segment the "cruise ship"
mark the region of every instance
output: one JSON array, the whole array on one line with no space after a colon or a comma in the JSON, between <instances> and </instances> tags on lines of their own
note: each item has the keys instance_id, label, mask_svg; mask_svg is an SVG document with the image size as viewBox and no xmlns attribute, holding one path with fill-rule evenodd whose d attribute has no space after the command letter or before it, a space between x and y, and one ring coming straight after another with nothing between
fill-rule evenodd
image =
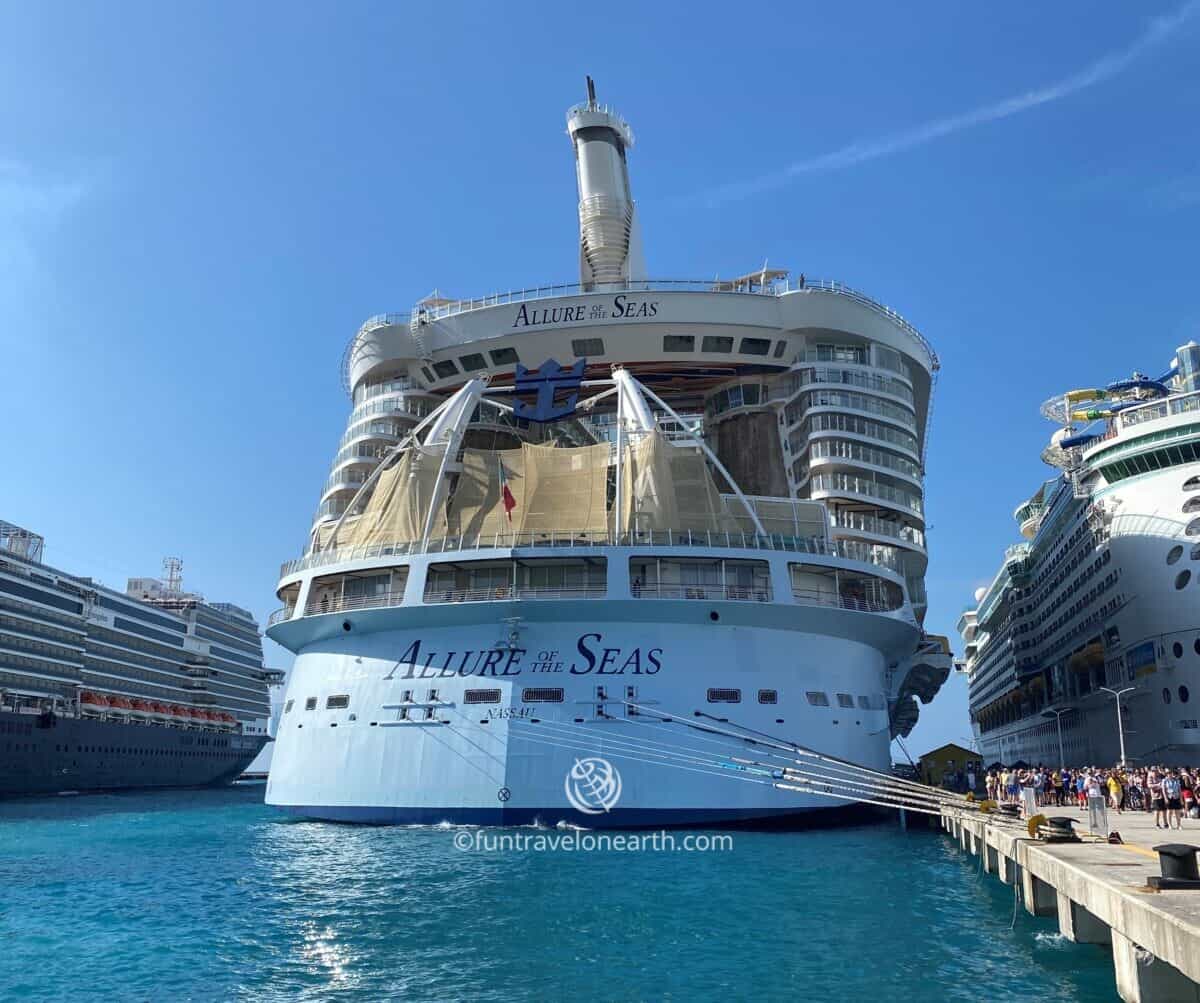
<instances>
[{"instance_id":1,"label":"cruise ship","mask_svg":"<svg viewBox=\"0 0 1200 1003\"><path fill-rule=\"evenodd\" d=\"M590 79L587 100L566 113L578 184L579 280L466 299L435 292L408 313L374 316L351 338L341 369L352 407L302 555L284 564L267 635L296 655L276 736L266 802L298 816L370 823L562 824L595 827L719 824L805 824L841 802L780 786L768 743L790 742L885 771L892 737L907 734L952 669L946 640L925 635L923 462L937 358L927 340L896 312L844 285L766 269L724 280L653 280L647 270L627 163L634 136L623 117L597 102Z\"/></svg>"},{"instance_id":2,"label":"cruise ship","mask_svg":"<svg viewBox=\"0 0 1200 1003\"><path fill-rule=\"evenodd\" d=\"M1061 764L1132 762L1194 765L1200 748L1200 348L1193 341L1179 348L1166 373L1155 379L1137 373L1103 387L1071 390L1042 404L1042 414L1057 426L1041 458L1059 470L1013 513L1024 541L1010 546L997 573L960 618L973 728L985 762Z\"/></svg>"},{"instance_id":3,"label":"cruise ship","mask_svg":"<svg viewBox=\"0 0 1200 1003\"><path fill-rule=\"evenodd\" d=\"M250 613L231 604L205 602L200 596L181 590L181 561L168 558L166 579L132 578L125 594L43 563L44 540L37 533L0 521L0 797L126 789L216 785L235 781L267 742L268 684L282 682L282 672L264 669L259 627Z\"/></svg>"}]
</instances>

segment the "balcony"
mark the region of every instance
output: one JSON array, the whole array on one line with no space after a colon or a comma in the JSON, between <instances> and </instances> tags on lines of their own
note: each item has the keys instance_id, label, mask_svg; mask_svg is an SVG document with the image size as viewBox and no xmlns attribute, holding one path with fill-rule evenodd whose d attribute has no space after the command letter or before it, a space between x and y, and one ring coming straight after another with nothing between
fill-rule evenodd
<instances>
[{"instance_id":1,"label":"balcony","mask_svg":"<svg viewBox=\"0 0 1200 1003\"><path fill-rule=\"evenodd\" d=\"M490 588L427 590L423 600L427 603L453 603L507 601L592 599L603 599L606 595L606 588L602 586L554 587L520 586L510 586L505 585Z\"/></svg>"},{"instance_id":2,"label":"balcony","mask_svg":"<svg viewBox=\"0 0 1200 1003\"><path fill-rule=\"evenodd\" d=\"M283 607L272 612L268 618L267 625L269 627L292 618L295 612L295 605Z\"/></svg>"},{"instance_id":3,"label":"balcony","mask_svg":"<svg viewBox=\"0 0 1200 1003\"><path fill-rule=\"evenodd\" d=\"M635 585L631 588L634 599L671 599L758 602L771 602L771 592L769 587L753 588L725 585L683 585L651 583L647 585Z\"/></svg>"},{"instance_id":4,"label":"balcony","mask_svg":"<svg viewBox=\"0 0 1200 1003\"><path fill-rule=\"evenodd\" d=\"M810 493L813 498L829 496L837 497L847 494L881 502L907 511L918 517L923 517L923 502L919 495L875 481L844 474L821 474L812 476L809 482Z\"/></svg>"},{"instance_id":5,"label":"balcony","mask_svg":"<svg viewBox=\"0 0 1200 1003\"><path fill-rule=\"evenodd\" d=\"M193 679L204 679L211 678L212 674L212 668L208 665L190 664L184 667L185 674Z\"/></svg>"},{"instance_id":6,"label":"balcony","mask_svg":"<svg viewBox=\"0 0 1200 1003\"><path fill-rule=\"evenodd\" d=\"M892 612L900 607L882 600L836 594L821 590L803 589L792 589L792 595L795 602L805 605L817 605L863 612Z\"/></svg>"},{"instance_id":7,"label":"balcony","mask_svg":"<svg viewBox=\"0 0 1200 1003\"><path fill-rule=\"evenodd\" d=\"M353 596L333 596L327 595L310 600L305 611L305 615L317 615L366 609L398 606L403 603L404 590L398 590L371 595Z\"/></svg>"}]
</instances>

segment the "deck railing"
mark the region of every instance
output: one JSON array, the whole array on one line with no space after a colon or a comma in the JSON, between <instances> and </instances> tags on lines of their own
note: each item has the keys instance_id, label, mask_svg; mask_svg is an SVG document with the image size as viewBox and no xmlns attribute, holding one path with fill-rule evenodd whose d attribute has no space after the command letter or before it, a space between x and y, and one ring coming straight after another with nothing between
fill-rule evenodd
<instances>
[{"instance_id":1,"label":"deck railing","mask_svg":"<svg viewBox=\"0 0 1200 1003\"><path fill-rule=\"evenodd\" d=\"M342 597L344 596L311 596L306 607L306 615L334 612L342 612L370 608L397 606L402 604L404 595L403 590L369 595Z\"/></svg>"},{"instance_id":2,"label":"deck railing","mask_svg":"<svg viewBox=\"0 0 1200 1003\"><path fill-rule=\"evenodd\" d=\"M431 585L425 589L424 603L450 603L529 600L597 599L606 597L606 588L602 586L544 587L521 585L506 585L487 588L465 589L439 589Z\"/></svg>"},{"instance_id":3,"label":"deck railing","mask_svg":"<svg viewBox=\"0 0 1200 1003\"><path fill-rule=\"evenodd\" d=\"M723 549L745 549L814 554L868 562L896 571L898 566L896 556L888 551L866 548L851 541L827 541L822 538L778 534L756 535L752 533L671 531L667 530L617 534L602 532L576 532L518 533L448 537L432 540L426 548L418 542L349 547L309 554L284 563L279 571L281 578L314 568L347 562L385 557L403 557L484 549L545 548L586 549L604 547L631 547L636 548L689 547Z\"/></svg>"},{"instance_id":4,"label":"deck railing","mask_svg":"<svg viewBox=\"0 0 1200 1003\"><path fill-rule=\"evenodd\" d=\"M632 586L631 591L634 599L688 599L765 602L771 601L771 592L769 587L742 587L727 585L685 585L650 583Z\"/></svg>"},{"instance_id":5,"label":"deck railing","mask_svg":"<svg viewBox=\"0 0 1200 1003\"><path fill-rule=\"evenodd\" d=\"M885 601L808 589L793 588L792 595L794 600L802 604L827 606L865 612L890 612L900 608L899 604L891 605Z\"/></svg>"}]
</instances>

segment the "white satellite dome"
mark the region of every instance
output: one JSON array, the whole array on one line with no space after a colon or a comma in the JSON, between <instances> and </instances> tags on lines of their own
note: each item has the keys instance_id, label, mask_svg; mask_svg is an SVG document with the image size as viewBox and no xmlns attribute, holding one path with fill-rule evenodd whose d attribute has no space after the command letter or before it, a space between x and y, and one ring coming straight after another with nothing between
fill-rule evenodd
<instances>
[{"instance_id":1,"label":"white satellite dome","mask_svg":"<svg viewBox=\"0 0 1200 1003\"><path fill-rule=\"evenodd\" d=\"M1070 428L1061 428L1053 433L1050 440L1051 446L1057 447L1061 442L1065 438L1072 434L1073 430Z\"/></svg>"},{"instance_id":2,"label":"white satellite dome","mask_svg":"<svg viewBox=\"0 0 1200 1003\"><path fill-rule=\"evenodd\" d=\"M974 597L976 602L980 602L985 595L987 590L983 587L978 587L974 593Z\"/></svg>"}]
</instances>

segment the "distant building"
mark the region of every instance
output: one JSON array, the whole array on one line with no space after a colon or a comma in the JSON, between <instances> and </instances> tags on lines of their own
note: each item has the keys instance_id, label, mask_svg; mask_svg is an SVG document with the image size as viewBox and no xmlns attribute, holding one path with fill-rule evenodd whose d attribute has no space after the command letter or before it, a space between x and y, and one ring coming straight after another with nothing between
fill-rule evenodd
<instances>
[{"instance_id":1,"label":"distant building","mask_svg":"<svg viewBox=\"0 0 1200 1003\"><path fill-rule=\"evenodd\" d=\"M965 769L970 765L974 766L977 774L982 775L982 760L978 753L954 743L948 743L922 755L918 761L921 778L924 783L937 787L941 787L946 776Z\"/></svg>"}]
</instances>

